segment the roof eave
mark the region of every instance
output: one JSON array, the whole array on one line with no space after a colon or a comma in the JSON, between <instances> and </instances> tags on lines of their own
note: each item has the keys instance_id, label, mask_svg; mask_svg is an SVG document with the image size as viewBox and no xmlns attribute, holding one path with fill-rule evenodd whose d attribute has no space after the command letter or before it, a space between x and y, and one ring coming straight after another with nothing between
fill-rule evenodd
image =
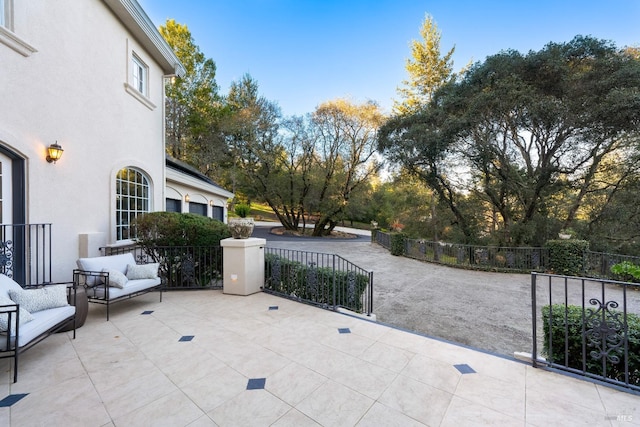
<instances>
[{"instance_id":1,"label":"roof eave","mask_svg":"<svg viewBox=\"0 0 640 427\"><path fill-rule=\"evenodd\" d=\"M104 2L122 22L125 27L129 30L149 53L161 66L165 75L172 75L183 76L186 70L169 45L164 39L146 13L136 0L103 0Z\"/></svg>"}]
</instances>

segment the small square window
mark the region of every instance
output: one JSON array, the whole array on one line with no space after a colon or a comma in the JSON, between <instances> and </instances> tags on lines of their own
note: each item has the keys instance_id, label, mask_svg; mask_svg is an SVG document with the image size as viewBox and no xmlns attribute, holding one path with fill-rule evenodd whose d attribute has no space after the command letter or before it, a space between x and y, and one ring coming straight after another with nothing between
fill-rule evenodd
<instances>
[{"instance_id":1,"label":"small square window","mask_svg":"<svg viewBox=\"0 0 640 427\"><path fill-rule=\"evenodd\" d=\"M131 86L136 90L147 97L148 91L147 93L148 82L147 84L148 76L148 68L137 56L133 55L131 64L132 68L132 75Z\"/></svg>"}]
</instances>

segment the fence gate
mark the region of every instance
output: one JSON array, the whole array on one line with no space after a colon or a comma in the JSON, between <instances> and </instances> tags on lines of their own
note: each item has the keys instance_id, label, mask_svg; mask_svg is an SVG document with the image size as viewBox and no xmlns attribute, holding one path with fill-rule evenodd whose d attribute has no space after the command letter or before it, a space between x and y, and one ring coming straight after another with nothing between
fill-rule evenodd
<instances>
[{"instance_id":1,"label":"fence gate","mask_svg":"<svg viewBox=\"0 0 640 427\"><path fill-rule=\"evenodd\" d=\"M533 367L549 367L635 390L640 392L640 289L638 284L599 279L532 273L531 277L533 352Z\"/></svg>"}]
</instances>

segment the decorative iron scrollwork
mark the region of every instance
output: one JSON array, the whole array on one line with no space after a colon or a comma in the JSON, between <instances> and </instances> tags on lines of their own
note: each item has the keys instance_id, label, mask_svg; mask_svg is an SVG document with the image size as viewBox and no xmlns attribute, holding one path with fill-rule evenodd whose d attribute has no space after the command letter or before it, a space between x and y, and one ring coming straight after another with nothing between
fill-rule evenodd
<instances>
[{"instance_id":1,"label":"decorative iron scrollwork","mask_svg":"<svg viewBox=\"0 0 640 427\"><path fill-rule=\"evenodd\" d=\"M620 350L623 345L626 332L624 323L621 319L623 313L613 310L619 307L617 301L609 301L604 303L593 297L589 302L592 306L597 306L597 309L590 308L586 310L586 327L588 328L585 332L588 346L596 349L590 352L591 357L598 361L604 358L611 363L616 364L620 362Z\"/></svg>"},{"instance_id":2,"label":"decorative iron scrollwork","mask_svg":"<svg viewBox=\"0 0 640 427\"><path fill-rule=\"evenodd\" d=\"M187 256L181 261L180 268L180 272L183 286L185 284L191 284L195 282L195 270L196 266L194 261L191 256Z\"/></svg>"},{"instance_id":3,"label":"decorative iron scrollwork","mask_svg":"<svg viewBox=\"0 0 640 427\"><path fill-rule=\"evenodd\" d=\"M0 241L0 273L1 273L13 279L13 269L14 249L12 240L8 240L6 241Z\"/></svg>"}]
</instances>

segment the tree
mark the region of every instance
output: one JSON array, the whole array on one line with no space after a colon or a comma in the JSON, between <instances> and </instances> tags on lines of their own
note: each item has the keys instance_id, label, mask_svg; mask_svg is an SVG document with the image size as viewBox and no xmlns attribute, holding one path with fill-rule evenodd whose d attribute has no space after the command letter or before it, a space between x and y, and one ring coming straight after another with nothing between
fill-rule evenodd
<instances>
[{"instance_id":1,"label":"tree","mask_svg":"<svg viewBox=\"0 0 640 427\"><path fill-rule=\"evenodd\" d=\"M487 58L484 63L475 64L460 81L450 81L436 92L427 109L404 117L392 118L380 131L379 148L393 160L404 166L434 190L455 215L457 224L470 242L481 233L498 231L501 244L541 244L553 230L539 226L554 210L559 216L555 219L566 226L573 222L587 195L594 189L595 179L603 161L612 153L625 149L637 137L640 120L640 62L608 42L579 36L567 44L550 43L543 50L523 55L515 51L505 51ZM465 212L463 205L472 195L485 205L485 212ZM484 223L482 230L474 230L473 221ZM563 206L553 204L558 200L563 200ZM494 224L485 220L494 216Z\"/></svg>"},{"instance_id":2,"label":"tree","mask_svg":"<svg viewBox=\"0 0 640 427\"><path fill-rule=\"evenodd\" d=\"M212 59L207 59L195 43L188 28L172 19L168 19L165 24L159 28L161 34L174 51L187 71L183 76L175 76L166 84L166 152L175 158L192 164L205 172L224 149L224 137L221 126L224 109L221 98L218 93L218 86L215 80L216 66Z\"/></svg>"},{"instance_id":3,"label":"tree","mask_svg":"<svg viewBox=\"0 0 640 427\"><path fill-rule=\"evenodd\" d=\"M379 171L381 164L376 157L376 145L377 131L384 118L377 104L370 102L358 105L343 99L321 103L312 116L313 129L316 136L318 154L320 162L314 174L317 180L314 194L312 198L316 203L314 210L320 215L314 226L313 235L318 236L329 234L333 230L344 213L353 192L366 182Z\"/></svg>"},{"instance_id":4,"label":"tree","mask_svg":"<svg viewBox=\"0 0 640 427\"><path fill-rule=\"evenodd\" d=\"M456 47L451 48L445 55L441 57L440 46L441 34L438 30L436 23L431 16L427 15L420 30L422 41L415 40L411 41L411 58L407 59L405 67L410 78L402 82L402 87L397 89L403 101L394 101L394 112L398 114L407 114L414 113L428 104L437 89L455 77L452 57Z\"/></svg>"}]
</instances>

